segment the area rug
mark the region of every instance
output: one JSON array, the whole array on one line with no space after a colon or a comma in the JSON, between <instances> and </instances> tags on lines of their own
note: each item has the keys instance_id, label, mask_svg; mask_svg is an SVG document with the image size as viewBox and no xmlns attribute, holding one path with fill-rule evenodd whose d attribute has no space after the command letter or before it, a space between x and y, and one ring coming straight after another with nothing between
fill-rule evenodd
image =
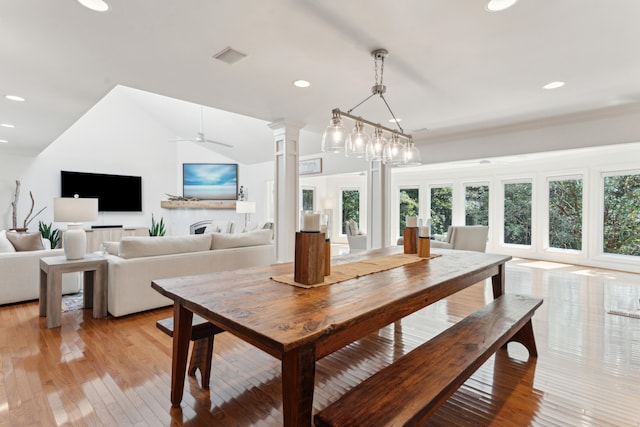
<instances>
[{"instance_id":1,"label":"area rug","mask_svg":"<svg viewBox=\"0 0 640 427\"><path fill-rule=\"evenodd\" d=\"M82 309L84 306L84 297L82 289L78 292L73 294L63 295L62 298L62 312L66 312L71 311Z\"/></svg>"}]
</instances>

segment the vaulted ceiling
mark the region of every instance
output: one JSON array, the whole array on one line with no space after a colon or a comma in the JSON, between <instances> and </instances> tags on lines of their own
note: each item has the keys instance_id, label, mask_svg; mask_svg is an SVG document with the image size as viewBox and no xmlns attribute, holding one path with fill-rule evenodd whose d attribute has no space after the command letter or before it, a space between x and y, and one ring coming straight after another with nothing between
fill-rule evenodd
<instances>
[{"instance_id":1,"label":"vaulted ceiling","mask_svg":"<svg viewBox=\"0 0 640 427\"><path fill-rule=\"evenodd\" d=\"M350 109L368 95L375 79L371 50L382 47L389 51L384 70L385 95L404 129L419 140L429 133L479 129L565 114L585 113L638 102L640 98L640 24L640 3L636 0L522 0L503 12L486 12L484 0L405 0L392 2L381 0L273 0L262 2L247 0L107 0L112 8L105 14L89 11L73 0L0 0L0 93L21 95L25 103L0 98L0 123L14 124L14 128L0 127L0 151L35 154L51 143L114 87L121 85L184 101L188 114L163 113L162 97L139 100L179 137L190 137L199 127L199 113L190 102L249 117L247 121L234 120L235 116L213 115L205 121L205 135L213 140L233 139L234 148L225 153L246 163L267 160L273 149L255 150L257 135L271 135L266 124L283 118L306 123L301 141L303 153L317 151L332 108ZM382 101L373 98L354 112L392 127ZM231 65L212 57L229 46L247 57ZM543 90L543 84L559 80L567 84L558 90ZM312 85L304 90L292 85L295 79L307 79Z\"/></svg>"}]
</instances>

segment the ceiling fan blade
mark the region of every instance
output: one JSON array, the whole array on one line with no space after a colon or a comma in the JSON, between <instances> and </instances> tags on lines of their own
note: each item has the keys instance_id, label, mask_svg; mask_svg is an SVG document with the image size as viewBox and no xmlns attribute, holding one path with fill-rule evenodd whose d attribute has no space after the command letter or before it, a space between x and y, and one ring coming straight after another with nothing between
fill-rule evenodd
<instances>
[{"instance_id":1,"label":"ceiling fan blade","mask_svg":"<svg viewBox=\"0 0 640 427\"><path fill-rule=\"evenodd\" d=\"M195 142L195 140L193 139L172 139L168 141L171 142Z\"/></svg>"},{"instance_id":2,"label":"ceiling fan blade","mask_svg":"<svg viewBox=\"0 0 640 427\"><path fill-rule=\"evenodd\" d=\"M233 148L233 146L229 144L221 142L208 139L205 139L205 141L211 143L221 145L229 148Z\"/></svg>"}]
</instances>

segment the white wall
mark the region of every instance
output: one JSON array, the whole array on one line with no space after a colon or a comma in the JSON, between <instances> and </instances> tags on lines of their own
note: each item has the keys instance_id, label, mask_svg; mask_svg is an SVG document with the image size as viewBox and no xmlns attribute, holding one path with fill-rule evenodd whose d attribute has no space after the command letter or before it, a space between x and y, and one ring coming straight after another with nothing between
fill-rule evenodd
<instances>
[{"instance_id":1,"label":"white wall","mask_svg":"<svg viewBox=\"0 0 640 427\"><path fill-rule=\"evenodd\" d=\"M160 207L160 201L169 199L166 194L182 194L182 162L237 163L198 144L168 142L176 136L167 128L125 97L115 96L113 90L35 158L26 158L4 155L0 161L0 229L11 228L11 206L16 179L20 179L22 186L18 216L19 226L30 208L29 191L33 192L36 204L35 210L46 206L46 210L30 224L30 230L37 230L38 221L53 222L52 199L60 196L60 170L142 176L143 212L125 213L103 212L95 224L149 227L152 213L157 219L164 216L168 234L183 234L188 232L183 223L195 219L233 219L242 231L245 217L232 210L184 210L181 214ZM257 202L257 213L251 217L253 224L265 219L264 200L266 180L272 179L273 171L272 163L268 162L260 165L239 165L240 184L248 188L250 200ZM65 224L53 224L59 228L64 228Z\"/></svg>"}]
</instances>

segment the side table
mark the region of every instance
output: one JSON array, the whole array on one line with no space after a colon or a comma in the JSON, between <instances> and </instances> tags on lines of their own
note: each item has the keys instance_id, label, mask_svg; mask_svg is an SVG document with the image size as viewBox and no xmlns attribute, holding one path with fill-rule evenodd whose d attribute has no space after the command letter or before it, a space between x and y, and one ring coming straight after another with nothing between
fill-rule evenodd
<instances>
[{"instance_id":1,"label":"side table","mask_svg":"<svg viewBox=\"0 0 640 427\"><path fill-rule=\"evenodd\" d=\"M40 288L39 311L40 317L47 317L47 328L61 327L62 281L62 273L84 272L84 308L93 308L93 318L99 318L107 315L107 260L103 255L87 254L83 259L73 260L67 260L65 256L45 257L40 259Z\"/></svg>"}]
</instances>

